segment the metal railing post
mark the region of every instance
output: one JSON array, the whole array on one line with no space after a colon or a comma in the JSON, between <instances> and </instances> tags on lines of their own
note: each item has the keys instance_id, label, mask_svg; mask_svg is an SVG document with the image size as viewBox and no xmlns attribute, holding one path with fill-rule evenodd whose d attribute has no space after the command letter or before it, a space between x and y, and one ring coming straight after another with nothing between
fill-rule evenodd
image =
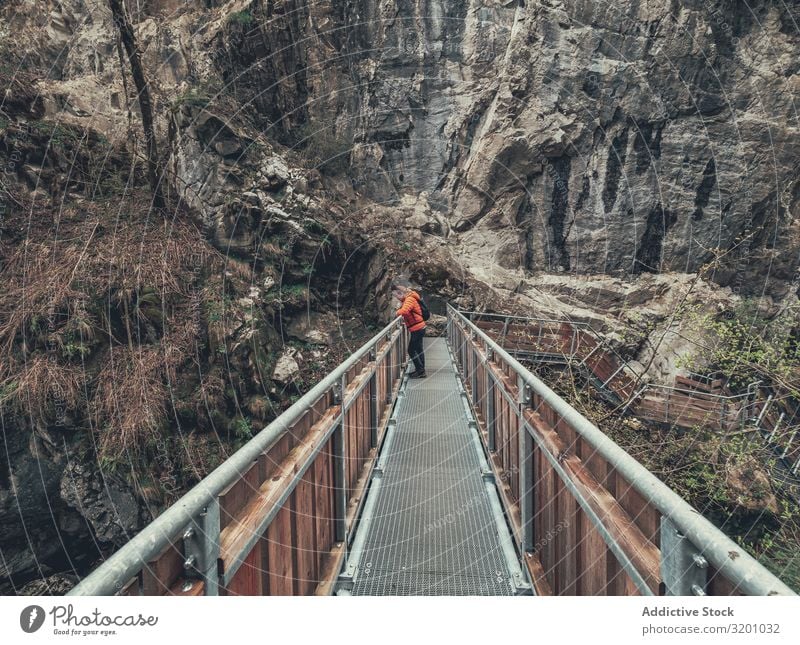
<instances>
[{"instance_id":1,"label":"metal railing post","mask_svg":"<svg viewBox=\"0 0 800 645\"><path fill-rule=\"evenodd\" d=\"M765 416L773 400L773 396L769 395L765 403L757 417L755 423L756 428L760 428L761 423Z\"/></svg>"},{"instance_id":2,"label":"metal railing post","mask_svg":"<svg viewBox=\"0 0 800 645\"><path fill-rule=\"evenodd\" d=\"M524 415L524 411L531 407L532 391L522 375L518 375L517 381L518 385L518 439L519 453L518 457L519 469L519 508L520 512L521 548L523 552L532 552L534 547L533 526L533 466L532 462L533 448L533 439L526 426Z\"/></svg>"},{"instance_id":3,"label":"metal railing post","mask_svg":"<svg viewBox=\"0 0 800 645\"><path fill-rule=\"evenodd\" d=\"M369 412L370 434L370 447L375 448L378 443L378 395L377 388L378 382L377 375L378 371L377 358L377 352L375 346L370 350L369 359L373 364L369 380Z\"/></svg>"},{"instance_id":4,"label":"metal railing post","mask_svg":"<svg viewBox=\"0 0 800 645\"><path fill-rule=\"evenodd\" d=\"M398 336L399 354L397 364L397 378L400 378L402 375L404 362L408 356L409 333L405 329L401 327L399 337Z\"/></svg>"},{"instance_id":5,"label":"metal railing post","mask_svg":"<svg viewBox=\"0 0 800 645\"><path fill-rule=\"evenodd\" d=\"M214 498L192 522L183 535L184 559L184 566L187 576L194 574L204 581L204 596L219 596L219 577L218 562L220 551L220 511L218 499Z\"/></svg>"},{"instance_id":6,"label":"metal railing post","mask_svg":"<svg viewBox=\"0 0 800 645\"><path fill-rule=\"evenodd\" d=\"M460 328L458 336L458 364L457 366L459 375L463 376L464 372L464 363L465 341L465 337L464 330Z\"/></svg>"},{"instance_id":7,"label":"metal railing post","mask_svg":"<svg viewBox=\"0 0 800 645\"><path fill-rule=\"evenodd\" d=\"M478 351L476 345L472 343L472 362L471 385L473 401L474 405L476 406L480 405L478 393Z\"/></svg>"},{"instance_id":8,"label":"metal railing post","mask_svg":"<svg viewBox=\"0 0 800 645\"><path fill-rule=\"evenodd\" d=\"M386 342L390 344L384 358L384 373L386 386L385 399L385 403L391 404L392 400L393 387L393 383L391 367L392 359L394 351L394 347L391 343L391 335Z\"/></svg>"},{"instance_id":9,"label":"metal railing post","mask_svg":"<svg viewBox=\"0 0 800 645\"><path fill-rule=\"evenodd\" d=\"M334 390L334 401L342 405L340 421L333 433L334 484L335 506L335 540L344 544L346 550L347 536L346 524L347 502L346 459L346 437L345 433L346 417L346 411L343 398L346 386L346 375L342 375L341 382Z\"/></svg>"},{"instance_id":10,"label":"metal railing post","mask_svg":"<svg viewBox=\"0 0 800 645\"><path fill-rule=\"evenodd\" d=\"M782 412L772 429L767 436L767 440L768 444L772 444L775 439L775 435L783 420L786 414Z\"/></svg>"},{"instance_id":11,"label":"metal railing post","mask_svg":"<svg viewBox=\"0 0 800 645\"><path fill-rule=\"evenodd\" d=\"M791 448L794 443L797 434L797 430L793 430L790 435L788 439L787 443L781 455L781 459L785 459L788 455Z\"/></svg>"},{"instance_id":12,"label":"metal railing post","mask_svg":"<svg viewBox=\"0 0 800 645\"><path fill-rule=\"evenodd\" d=\"M451 338L452 330L452 318L451 313L449 305L446 314L446 320L445 337L450 347L452 348L452 336Z\"/></svg>"},{"instance_id":13,"label":"metal railing post","mask_svg":"<svg viewBox=\"0 0 800 645\"><path fill-rule=\"evenodd\" d=\"M674 596L705 596L707 579L708 563L700 551L678 528L667 516L661 516L660 537L661 560L660 565L661 575L665 588L665 595Z\"/></svg>"},{"instance_id":14,"label":"metal railing post","mask_svg":"<svg viewBox=\"0 0 800 645\"><path fill-rule=\"evenodd\" d=\"M487 355L487 366L486 370L487 384L487 410L486 415L487 437L488 450L493 453L496 449L496 416L495 393L495 385L493 373L489 368L488 364L493 358L493 351L489 349Z\"/></svg>"}]
</instances>

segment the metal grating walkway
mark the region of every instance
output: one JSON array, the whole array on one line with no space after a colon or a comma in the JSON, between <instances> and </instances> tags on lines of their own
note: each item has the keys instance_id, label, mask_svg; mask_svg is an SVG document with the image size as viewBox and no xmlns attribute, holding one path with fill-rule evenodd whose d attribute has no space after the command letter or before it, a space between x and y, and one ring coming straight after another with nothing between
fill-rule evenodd
<instances>
[{"instance_id":1,"label":"metal grating walkway","mask_svg":"<svg viewBox=\"0 0 800 645\"><path fill-rule=\"evenodd\" d=\"M485 466L475 431L469 427L467 412L461 398L458 380L444 338L425 340L427 378L421 380L409 379L396 412L396 426L387 437L356 537L348 566L351 576L353 595L512 595L520 576L512 576L515 564L509 562L510 535L497 505L492 504L490 487L480 473Z\"/></svg>"}]
</instances>

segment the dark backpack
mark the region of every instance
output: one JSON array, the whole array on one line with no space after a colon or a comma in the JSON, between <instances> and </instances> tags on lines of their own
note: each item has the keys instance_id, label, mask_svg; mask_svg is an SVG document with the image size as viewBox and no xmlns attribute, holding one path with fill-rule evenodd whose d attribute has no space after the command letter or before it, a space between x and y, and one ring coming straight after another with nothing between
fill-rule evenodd
<instances>
[{"instance_id":1,"label":"dark backpack","mask_svg":"<svg viewBox=\"0 0 800 645\"><path fill-rule=\"evenodd\" d=\"M419 299L419 304L423 321L427 321L430 317L431 314L429 309L421 295Z\"/></svg>"}]
</instances>

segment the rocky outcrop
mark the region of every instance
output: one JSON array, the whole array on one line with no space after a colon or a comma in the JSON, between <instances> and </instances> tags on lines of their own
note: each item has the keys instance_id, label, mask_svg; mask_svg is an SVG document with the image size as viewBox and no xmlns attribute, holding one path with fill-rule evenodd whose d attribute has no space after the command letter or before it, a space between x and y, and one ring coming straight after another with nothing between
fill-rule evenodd
<instances>
[{"instance_id":1,"label":"rocky outcrop","mask_svg":"<svg viewBox=\"0 0 800 645\"><path fill-rule=\"evenodd\" d=\"M348 39L344 45L358 89L351 169L357 188L381 202L400 203L403 194L427 191L429 204L446 214L457 234L449 243L469 254L472 264L487 272L493 264L526 272L563 272L628 275L666 271L695 271L719 253L726 254L713 279L744 293L763 290L778 298L787 295L797 272L799 184L793 168L800 140L793 104L798 88L798 43L790 8L766 1L742 5L731 0L601 4L568 0L549 2L362 1L350 3ZM349 99L339 102L338 112L354 109Z\"/></svg>"},{"instance_id":2,"label":"rocky outcrop","mask_svg":"<svg viewBox=\"0 0 800 645\"><path fill-rule=\"evenodd\" d=\"M685 301L712 310L729 308L743 295L758 293L765 308L775 310L798 294L800 183L795 169L800 143L794 102L800 80L797 10L788 3L684 0L602 3L579 0L321 0L153 0L128 4L153 98L166 189L177 219L199 229L169 257L212 255L219 264L175 268L173 297L166 303L121 279L102 294L137 307L133 336L120 303L108 316L109 336L156 347L165 334L151 310L185 305L203 372L183 365L174 399L174 425L213 462L207 438L221 431L236 445L393 313L388 284L399 273L408 274L442 314L444 300L461 307L569 318L590 323L653 380L670 382L690 341L672 314ZM14 47L0 46L4 98L0 110L0 153L19 213L42 213L61 227L82 212L114 216L95 230L75 228L74 240L116 241L116 199L142 183L135 161L144 151L135 94L106 4L78 0L10 1L0 6L0 37L14 33ZM41 588L61 589L66 583L52 572L86 567L93 554L75 544L112 549L146 520L154 480L137 487L95 466L89 444L78 440L88 424L86 410L74 412L58 430L20 418L4 425L12 469L0 463L0 577L17 586L34 577L52 580ZM2 264L33 230L5 216L0 221ZM105 357L97 341L85 350L90 391ZM177 465L162 454L154 467L178 495ZM698 280L696 273L716 257L719 261ZM18 352L38 351L26 338ZM67 561L76 552L87 561Z\"/></svg>"},{"instance_id":3,"label":"rocky outcrop","mask_svg":"<svg viewBox=\"0 0 800 645\"><path fill-rule=\"evenodd\" d=\"M454 235L449 241L483 276L496 264L521 272L562 272L627 275L665 271L696 271L717 253L725 254L713 279L742 292L767 290L774 297L787 296L797 278L799 185L793 170L800 139L792 104L798 90L798 45L792 8L764 0L743 5L732 0L595 3L573 0L527 3L516 0L351 0L344 2L230 0L213 4L153 2L136 16L138 34L155 86L159 130L173 129L172 168L180 190L191 204L218 210L228 191L223 184L242 181L236 164L254 144L225 114L249 120L264 139L284 143L323 166L349 167L342 195L353 189L381 203L400 204L404 194L424 195L429 207L442 213ZM42 62L54 62L56 49L69 43L68 55L42 89L48 112L121 136L127 112L107 9L73 0L56 1L44 30L27 10L19 9L10 24L28 34ZM198 104L215 109L196 112Z\"/></svg>"}]
</instances>

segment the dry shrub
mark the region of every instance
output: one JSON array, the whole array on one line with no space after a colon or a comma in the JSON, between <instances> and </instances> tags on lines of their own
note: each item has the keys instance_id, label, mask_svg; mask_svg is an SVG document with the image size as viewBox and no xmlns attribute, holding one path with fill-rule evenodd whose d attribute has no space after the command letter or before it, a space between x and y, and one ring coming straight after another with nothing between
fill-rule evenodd
<instances>
[{"instance_id":1,"label":"dry shrub","mask_svg":"<svg viewBox=\"0 0 800 645\"><path fill-rule=\"evenodd\" d=\"M0 355L10 357L15 342L28 328L34 316L51 319L55 315L68 319L82 302L116 292L133 293L145 288L156 290L164 303L175 302L190 295L205 270L219 270L224 260L222 255L204 242L200 231L189 222L159 220L154 222L144 213L126 213L116 221L104 222L109 217L95 204L86 204L80 211L67 209L60 227L61 240L47 239L53 235L33 230L29 236L9 252L0 275L5 287L0 296ZM19 226L26 226L28 222L20 221Z\"/></svg>"},{"instance_id":2,"label":"dry shrub","mask_svg":"<svg viewBox=\"0 0 800 645\"><path fill-rule=\"evenodd\" d=\"M73 247L60 249L57 253L46 245L28 241L23 243L9 260L2 275L6 287L0 295L0 310L5 315L0 323L0 351L2 355L11 358L14 341L30 324L35 315L49 321L54 321L58 313L75 311L83 297L83 293L71 287L77 266L81 260L80 250ZM11 364L3 360L7 370Z\"/></svg>"},{"instance_id":3,"label":"dry shrub","mask_svg":"<svg viewBox=\"0 0 800 645\"><path fill-rule=\"evenodd\" d=\"M167 412L166 404L168 392L163 376L163 363L160 349L139 347L133 350L120 348L112 349L105 365L98 376L98 386L90 406L90 410L95 427L99 435L98 451L101 456L117 458L126 453L135 456L141 454L141 449L154 444L162 432Z\"/></svg>"},{"instance_id":4,"label":"dry shrub","mask_svg":"<svg viewBox=\"0 0 800 645\"><path fill-rule=\"evenodd\" d=\"M68 410L76 410L81 404L85 381L85 372L76 366L58 364L52 357L43 354L32 356L13 377L9 376L0 381L0 405L7 405L18 414L28 416L37 421L47 424L53 422L63 425L63 419L58 418Z\"/></svg>"},{"instance_id":5,"label":"dry shrub","mask_svg":"<svg viewBox=\"0 0 800 645\"><path fill-rule=\"evenodd\" d=\"M225 257L224 270L229 276L237 279L245 283L252 283L254 279L254 274L252 266L249 262L244 262L231 256Z\"/></svg>"},{"instance_id":6,"label":"dry shrub","mask_svg":"<svg viewBox=\"0 0 800 645\"><path fill-rule=\"evenodd\" d=\"M92 421L99 436L98 451L101 457L116 459L123 455L136 457L143 455L146 450L160 444L160 439L167 424L171 391L176 382L178 369L190 354L192 339L191 329L187 326L176 329L164 338L159 345L130 348L120 346L111 348L104 366L97 377L97 388L90 405Z\"/></svg>"},{"instance_id":7,"label":"dry shrub","mask_svg":"<svg viewBox=\"0 0 800 645\"><path fill-rule=\"evenodd\" d=\"M200 423L211 416L210 412L216 409L224 409L225 405L224 391L225 387L224 381L218 371L214 370L202 376L199 386L196 390L192 398L196 417Z\"/></svg>"},{"instance_id":8,"label":"dry shrub","mask_svg":"<svg viewBox=\"0 0 800 645\"><path fill-rule=\"evenodd\" d=\"M175 370L191 352L201 318L197 291L206 272L219 271L224 258L205 242L195 226L183 220L167 221L149 216L147 212L125 212L113 217L96 204L86 202L80 206L65 206L59 226L59 239L52 240L52 222L33 218L34 207L26 214L21 208L8 215L15 230L28 231L26 238L15 245L5 240L0 250L1 279L5 287L0 292L0 402L13 404L18 411L27 410L42 418L54 401L67 410L83 410L85 403L79 396L88 377L68 361L56 359L58 350L64 350L68 335L97 347L97 339L108 338L108 354L98 375L88 412L101 432L100 449L104 455L116 455L152 441L165 423L170 382L175 381ZM145 292L158 294L163 335L156 344L139 346L128 338L115 338L105 310L118 294L127 299ZM131 204L148 204L148 200L131 198ZM93 304L102 321L89 314ZM134 312L126 322L138 322Z\"/></svg>"},{"instance_id":9,"label":"dry shrub","mask_svg":"<svg viewBox=\"0 0 800 645\"><path fill-rule=\"evenodd\" d=\"M259 395L255 395L248 398L246 404L247 411L255 418L261 421L266 421L267 418L272 409L270 402L266 397Z\"/></svg>"}]
</instances>

